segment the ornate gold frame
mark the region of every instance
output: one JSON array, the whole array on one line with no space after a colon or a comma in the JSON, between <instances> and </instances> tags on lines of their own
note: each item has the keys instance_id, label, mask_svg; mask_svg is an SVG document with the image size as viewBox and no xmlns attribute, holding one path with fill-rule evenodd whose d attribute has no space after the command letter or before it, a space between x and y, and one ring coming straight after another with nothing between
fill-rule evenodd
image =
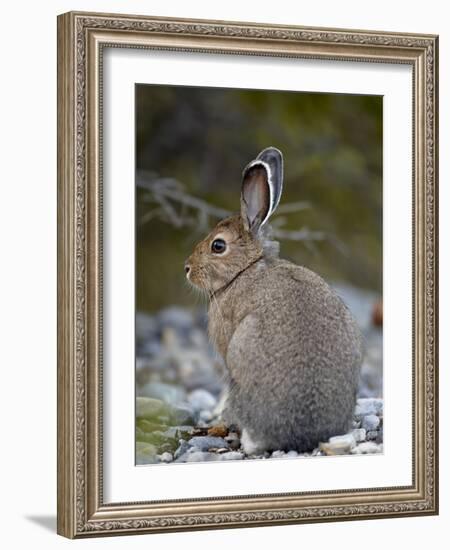
<instances>
[{"instance_id":1,"label":"ornate gold frame","mask_svg":"<svg viewBox=\"0 0 450 550\"><path fill-rule=\"evenodd\" d=\"M58 17L58 533L71 538L89 536L265 525L434 514L438 512L437 377L437 250L437 102L438 40L437 36L281 26L258 24L71 12ZM106 46L209 52L410 64L413 68L413 212L414 308L413 325L413 482L411 486L295 494L267 495L178 501L105 504L102 499L102 211L101 117L102 50Z\"/></svg>"}]
</instances>

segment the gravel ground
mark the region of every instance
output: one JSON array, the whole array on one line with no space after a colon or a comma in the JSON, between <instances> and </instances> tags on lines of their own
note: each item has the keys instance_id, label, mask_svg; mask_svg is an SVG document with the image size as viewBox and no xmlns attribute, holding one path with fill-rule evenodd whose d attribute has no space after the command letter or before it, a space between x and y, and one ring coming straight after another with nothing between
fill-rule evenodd
<instances>
[{"instance_id":1,"label":"gravel ground","mask_svg":"<svg viewBox=\"0 0 450 550\"><path fill-rule=\"evenodd\" d=\"M354 414L353 428L349 433L335 436L309 453L276 451L262 455L246 455L242 449L237 428L220 426L221 400L223 396L222 364L209 345L206 332L206 314L200 311L196 313L174 306L162 310L155 315L136 313L136 460L137 464L282 458L287 459L308 456L381 453L383 449L382 349L382 330L371 325L371 312L376 296L370 293L349 287L337 286L337 290L353 312L363 331L366 343L366 356L361 372L358 402Z\"/></svg>"}]
</instances>

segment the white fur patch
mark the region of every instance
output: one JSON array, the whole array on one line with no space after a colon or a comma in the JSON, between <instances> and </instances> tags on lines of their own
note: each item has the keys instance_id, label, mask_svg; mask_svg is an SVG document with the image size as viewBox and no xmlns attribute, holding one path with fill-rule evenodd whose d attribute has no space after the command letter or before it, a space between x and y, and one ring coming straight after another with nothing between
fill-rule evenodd
<instances>
[{"instance_id":1,"label":"white fur patch","mask_svg":"<svg viewBox=\"0 0 450 550\"><path fill-rule=\"evenodd\" d=\"M263 444L256 441L252 440L248 433L247 429L244 429L241 436L241 443L245 453L248 455L261 454L264 450Z\"/></svg>"}]
</instances>

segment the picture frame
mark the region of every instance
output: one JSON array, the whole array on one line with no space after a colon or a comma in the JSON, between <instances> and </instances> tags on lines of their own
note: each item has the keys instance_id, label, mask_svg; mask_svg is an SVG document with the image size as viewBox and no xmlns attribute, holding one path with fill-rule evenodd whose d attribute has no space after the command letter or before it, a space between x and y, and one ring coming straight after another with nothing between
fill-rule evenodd
<instances>
[{"instance_id":1,"label":"picture frame","mask_svg":"<svg viewBox=\"0 0 450 550\"><path fill-rule=\"evenodd\" d=\"M68 538L221 528L427 515L438 514L438 216L438 37L433 35L300 27L261 24L74 12L58 16L58 496L57 532ZM103 55L107 48L148 51L193 52L200 55L246 56L250 58L325 60L335 63L365 63L409 66L412 72L412 107L411 194L403 199L412 206L411 243L412 272L411 351L412 374L411 459L411 484L398 486L368 487L307 491L267 492L229 496L155 499L149 486L147 499L105 502L103 430L105 422L103 384L104 265L103 180Z\"/></svg>"}]
</instances>

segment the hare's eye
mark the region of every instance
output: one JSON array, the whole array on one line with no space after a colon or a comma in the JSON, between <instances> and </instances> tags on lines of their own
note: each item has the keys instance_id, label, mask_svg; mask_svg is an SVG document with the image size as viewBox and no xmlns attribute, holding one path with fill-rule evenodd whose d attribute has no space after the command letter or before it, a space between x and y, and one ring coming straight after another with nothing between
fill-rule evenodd
<instances>
[{"instance_id":1,"label":"hare's eye","mask_svg":"<svg viewBox=\"0 0 450 550\"><path fill-rule=\"evenodd\" d=\"M224 252L226 248L226 244L224 240L222 239L215 239L212 243L211 248L212 252L217 253L215 254L220 254Z\"/></svg>"}]
</instances>

